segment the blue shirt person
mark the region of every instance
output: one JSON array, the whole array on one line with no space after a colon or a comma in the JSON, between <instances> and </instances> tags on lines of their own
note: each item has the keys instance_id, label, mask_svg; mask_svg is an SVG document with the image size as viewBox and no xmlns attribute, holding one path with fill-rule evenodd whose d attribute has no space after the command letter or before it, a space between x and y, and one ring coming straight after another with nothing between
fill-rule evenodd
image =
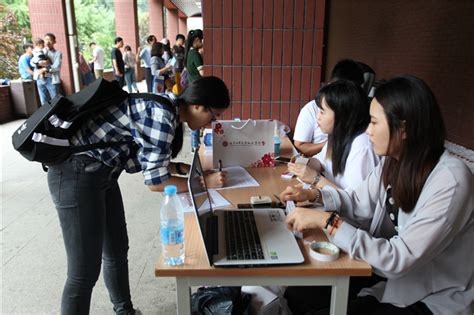
<instances>
[{"instance_id":1,"label":"blue shirt person","mask_svg":"<svg viewBox=\"0 0 474 315\"><path fill-rule=\"evenodd\" d=\"M22 80L32 80L33 78L33 70L30 65L30 61L32 56L33 45L31 43L27 43L23 45L23 48L25 52L19 59L18 64L18 68L20 76Z\"/></svg>"}]
</instances>

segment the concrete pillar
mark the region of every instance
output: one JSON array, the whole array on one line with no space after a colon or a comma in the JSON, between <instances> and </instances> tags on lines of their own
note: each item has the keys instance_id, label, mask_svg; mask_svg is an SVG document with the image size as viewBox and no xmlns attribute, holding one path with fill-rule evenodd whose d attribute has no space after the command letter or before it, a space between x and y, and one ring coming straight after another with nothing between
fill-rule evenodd
<instances>
[{"instance_id":1,"label":"concrete pillar","mask_svg":"<svg viewBox=\"0 0 474 315\"><path fill-rule=\"evenodd\" d=\"M149 24L150 34L153 34L159 40L164 37L164 33L163 12L163 0L148 0L149 12Z\"/></svg>"},{"instance_id":2,"label":"concrete pillar","mask_svg":"<svg viewBox=\"0 0 474 315\"><path fill-rule=\"evenodd\" d=\"M74 92L73 77L73 69L71 63L71 53L68 41L67 32L67 27L65 1L63 0L51 0L47 1L39 0L29 0L28 3L30 22L31 31L33 40L39 37L43 39L45 34L49 32L54 34L56 37L56 43L55 48L62 53L61 79L63 92L67 95Z\"/></svg>"},{"instance_id":3,"label":"concrete pillar","mask_svg":"<svg viewBox=\"0 0 474 315\"><path fill-rule=\"evenodd\" d=\"M178 10L176 9L171 9L167 8L166 11L166 36L172 43L178 33L179 27L179 21ZM158 40L160 40L159 37Z\"/></svg>"}]
</instances>

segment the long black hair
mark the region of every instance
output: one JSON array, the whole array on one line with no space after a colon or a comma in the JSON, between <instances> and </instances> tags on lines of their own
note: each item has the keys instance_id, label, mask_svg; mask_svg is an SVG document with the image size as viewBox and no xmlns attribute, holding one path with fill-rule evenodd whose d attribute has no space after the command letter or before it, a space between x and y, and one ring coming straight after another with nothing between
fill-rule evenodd
<instances>
[{"instance_id":1,"label":"long black hair","mask_svg":"<svg viewBox=\"0 0 474 315\"><path fill-rule=\"evenodd\" d=\"M317 106L322 108L322 101L324 97L327 104L334 113L334 124L332 133L328 138L328 151L331 155L332 167L334 176L344 173L347 158L350 152L353 139L365 131L370 121L369 105L367 97L361 87L350 81L344 80L340 80L331 83L321 88L316 97Z\"/></svg>"},{"instance_id":2,"label":"long black hair","mask_svg":"<svg viewBox=\"0 0 474 315\"><path fill-rule=\"evenodd\" d=\"M212 76L205 76L207 77L202 77L190 83L177 98L177 103L178 107L196 105L201 105L208 109L212 108L219 109L224 109L230 107L230 98L228 89L223 81L219 78ZM179 152L181 151L183 143L183 128L182 123L179 123L175 131L175 136L171 145L172 153L172 158L176 157Z\"/></svg>"},{"instance_id":3,"label":"long black hair","mask_svg":"<svg viewBox=\"0 0 474 315\"><path fill-rule=\"evenodd\" d=\"M396 205L406 212L411 212L414 208L426 180L444 151L445 127L439 106L434 95L426 83L420 79L413 76L402 76L391 79L379 86L375 91L374 99L383 107L388 124L390 133L389 151L383 168L382 177L385 187L392 185L392 195ZM398 160L390 156L395 150L398 154ZM402 140L402 133L405 133L405 139Z\"/></svg>"},{"instance_id":4,"label":"long black hair","mask_svg":"<svg viewBox=\"0 0 474 315\"><path fill-rule=\"evenodd\" d=\"M193 43L196 38L201 38L199 39L203 40L203 31L199 29L195 29L197 30L193 30L189 31L188 36L186 41L186 45L185 64L188 57L188 54L191 48L193 47Z\"/></svg>"}]
</instances>

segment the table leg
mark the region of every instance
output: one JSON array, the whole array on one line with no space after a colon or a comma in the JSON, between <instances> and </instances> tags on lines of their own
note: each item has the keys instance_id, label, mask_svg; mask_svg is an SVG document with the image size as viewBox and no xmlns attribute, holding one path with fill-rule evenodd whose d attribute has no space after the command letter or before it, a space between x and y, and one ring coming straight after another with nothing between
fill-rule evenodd
<instances>
[{"instance_id":1,"label":"table leg","mask_svg":"<svg viewBox=\"0 0 474 315\"><path fill-rule=\"evenodd\" d=\"M336 285L332 286L331 296L330 315L345 315L347 312L347 307L349 287L349 282L350 276L344 276L340 277L336 280Z\"/></svg>"},{"instance_id":2,"label":"table leg","mask_svg":"<svg viewBox=\"0 0 474 315\"><path fill-rule=\"evenodd\" d=\"M177 287L176 285L177 295L177 314L182 315L190 315L191 313L191 308L190 287L187 280L179 277L176 278Z\"/></svg>"}]
</instances>

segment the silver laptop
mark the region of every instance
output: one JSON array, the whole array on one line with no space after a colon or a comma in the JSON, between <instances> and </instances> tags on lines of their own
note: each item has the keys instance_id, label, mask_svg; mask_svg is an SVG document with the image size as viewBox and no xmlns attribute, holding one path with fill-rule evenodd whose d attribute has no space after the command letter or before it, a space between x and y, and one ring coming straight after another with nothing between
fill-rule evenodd
<instances>
[{"instance_id":1,"label":"silver laptop","mask_svg":"<svg viewBox=\"0 0 474 315\"><path fill-rule=\"evenodd\" d=\"M219 266L237 266L244 267L304 263L304 258L293 233L288 230L285 221L286 217L284 211L278 208L244 209L225 209L213 210L205 182L202 177L203 172L198 152L196 150L188 180L188 186L198 220L201 233L210 265Z\"/></svg>"}]
</instances>

